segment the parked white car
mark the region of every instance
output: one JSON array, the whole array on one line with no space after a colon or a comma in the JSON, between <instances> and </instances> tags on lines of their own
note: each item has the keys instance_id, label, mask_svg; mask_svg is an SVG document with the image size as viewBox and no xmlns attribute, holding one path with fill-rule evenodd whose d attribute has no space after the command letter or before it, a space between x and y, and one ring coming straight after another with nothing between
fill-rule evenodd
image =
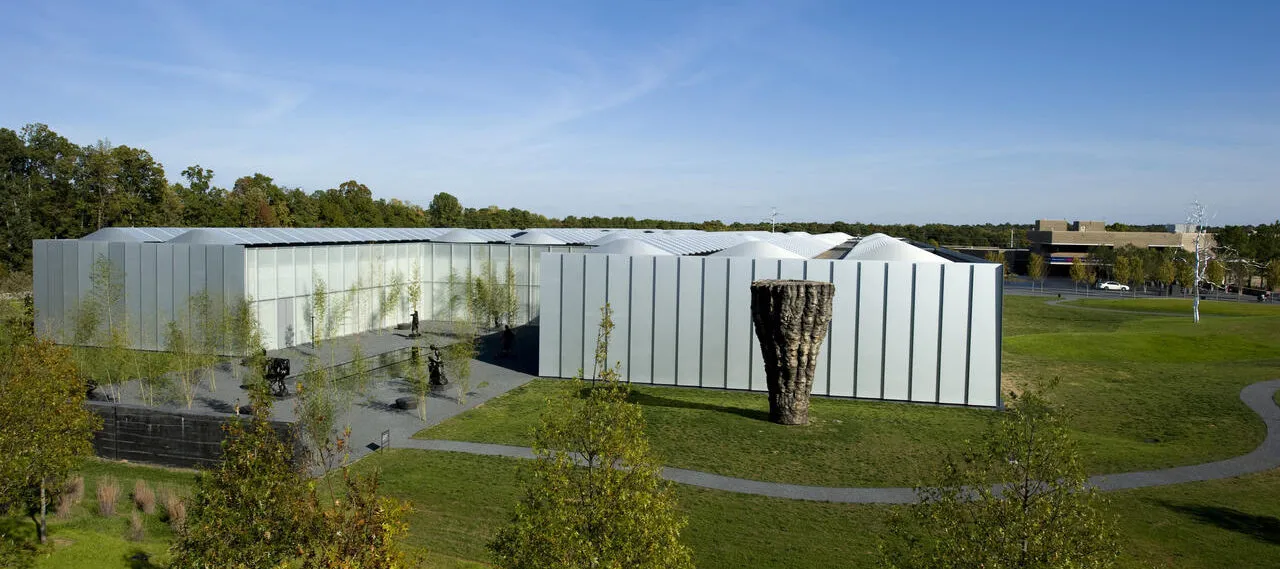
<instances>
[{"instance_id":1,"label":"parked white car","mask_svg":"<svg viewBox=\"0 0 1280 569\"><path fill-rule=\"evenodd\" d=\"M1130 291L1130 286L1113 281L1101 281L1097 283L1096 288L1101 290Z\"/></svg>"}]
</instances>

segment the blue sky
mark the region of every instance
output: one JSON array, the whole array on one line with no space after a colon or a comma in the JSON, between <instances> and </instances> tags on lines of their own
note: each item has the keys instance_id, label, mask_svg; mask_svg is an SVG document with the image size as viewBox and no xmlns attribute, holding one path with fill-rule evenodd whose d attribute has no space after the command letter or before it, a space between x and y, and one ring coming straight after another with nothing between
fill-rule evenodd
<instances>
[{"instance_id":1,"label":"blue sky","mask_svg":"<svg viewBox=\"0 0 1280 569\"><path fill-rule=\"evenodd\" d=\"M426 204L435 192L448 191L470 206L518 207L556 216L601 214L682 219L760 220L775 205L783 219L880 222L1026 222L1039 217L1158 223L1181 221L1187 202L1201 198L1219 223L1270 223L1280 213L1280 2L1077 1L1073 2L534 2L153 2L20 1L0 7L0 127L39 122L84 145L101 138L150 150L173 178L196 162L215 171L220 186L257 171L310 192L356 178L376 194Z\"/></svg>"}]
</instances>

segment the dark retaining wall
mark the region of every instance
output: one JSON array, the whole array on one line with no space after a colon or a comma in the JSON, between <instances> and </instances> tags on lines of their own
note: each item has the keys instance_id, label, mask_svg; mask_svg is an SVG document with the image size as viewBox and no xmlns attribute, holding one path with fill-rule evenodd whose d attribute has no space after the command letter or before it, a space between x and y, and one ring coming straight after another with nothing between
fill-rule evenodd
<instances>
[{"instance_id":1,"label":"dark retaining wall","mask_svg":"<svg viewBox=\"0 0 1280 569\"><path fill-rule=\"evenodd\" d=\"M103 428L95 434L93 443L96 455L103 458L176 467L204 467L217 462L221 455L221 443L226 435L221 426L234 417L230 415L198 411L159 409L143 406L89 400L86 405L103 419ZM272 421L273 426L287 440L293 440L291 423Z\"/></svg>"}]
</instances>

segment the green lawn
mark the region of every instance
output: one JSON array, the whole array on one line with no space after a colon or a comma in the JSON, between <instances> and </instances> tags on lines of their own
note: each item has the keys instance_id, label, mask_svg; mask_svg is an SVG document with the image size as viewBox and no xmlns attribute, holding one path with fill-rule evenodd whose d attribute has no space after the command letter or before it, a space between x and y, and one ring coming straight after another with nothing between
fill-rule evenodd
<instances>
[{"instance_id":1,"label":"green lawn","mask_svg":"<svg viewBox=\"0 0 1280 569\"><path fill-rule=\"evenodd\" d=\"M1058 378L1061 382L1054 396L1071 414L1069 422L1084 451L1090 472L1109 472L1197 463L1243 454L1255 448L1265 434L1264 426L1239 399L1239 391L1250 383L1280 377L1280 314L1272 316L1268 306L1241 305L1231 308L1242 317L1204 319L1198 326L1182 316L1162 317L1135 315L1105 331L1069 330L1005 336L1004 372L1013 383L1035 383L1046 378ZM1123 309L1143 308L1126 301L1106 301ZM1106 313L1055 307L1045 309L1113 316Z\"/></svg>"},{"instance_id":2,"label":"green lawn","mask_svg":"<svg viewBox=\"0 0 1280 569\"><path fill-rule=\"evenodd\" d=\"M1192 300L1187 298L1143 298L1118 300L1085 299L1065 303L1089 307L1150 312L1167 312L1183 315L1190 320L1192 312ZM1273 303L1240 302L1207 300L1201 300L1200 310L1202 315L1241 316L1273 316L1280 317L1280 305Z\"/></svg>"},{"instance_id":3,"label":"green lawn","mask_svg":"<svg viewBox=\"0 0 1280 569\"><path fill-rule=\"evenodd\" d=\"M760 394L681 388L636 386L631 399L643 406L648 436L667 465L762 480L822 485L909 485L927 475L944 453L961 448L964 438L980 433L992 413L981 410L815 398L811 403L811 425L805 428L787 427L767 422L768 399ZM537 380L462 416L420 433L420 437L529 445L530 435L548 398L568 395L572 383L555 380Z\"/></svg>"},{"instance_id":4,"label":"green lawn","mask_svg":"<svg viewBox=\"0 0 1280 569\"><path fill-rule=\"evenodd\" d=\"M1120 568L1163 568L1274 567L1280 556L1280 470L1243 478L1107 494L1110 510L1118 517L1124 553ZM769 498L676 486L678 502L690 521L682 536L692 550L697 566L703 569L747 567L813 569L832 567L874 568L877 548L891 506L832 504ZM521 460L440 452L391 450L360 461L355 468L364 470L381 469L385 492L413 503L409 543L453 557L483 560L489 558L484 545L507 519L516 501Z\"/></svg>"},{"instance_id":5,"label":"green lawn","mask_svg":"<svg viewBox=\"0 0 1280 569\"><path fill-rule=\"evenodd\" d=\"M1056 377L1061 381L1053 395L1070 413L1069 422L1093 472L1114 471L1200 462L1249 452L1263 438L1263 425L1237 398L1241 386L1280 376L1280 316L1265 306L1242 304L1205 312L1234 318L1208 318L1197 327L1180 314L1168 317L1083 310L1046 305L1043 298L1005 297L1005 387L1025 387ZM848 485L913 484L925 478L946 452L959 449L963 438L978 435L992 411L818 398L813 402L813 425L805 429L783 428L763 421L768 402L761 394L640 386L634 399L644 407L650 437L668 464L766 480ZM1125 555L1120 567L1280 567L1280 474L1279 470L1241 478L1107 494L1122 530ZM767 498L676 486L678 501L691 522L683 533L699 567L871 567L890 506L828 504ZM357 470L381 469L384 492L412 502L407 547L427 553L426 568L473 568L488 557L483 545L509 516L516 500L521 461L441 452L390 450L360 460ZM134 543L123 538L128 514L104 519L84 504L72 520L51 523L54 553L39 560L38 567L131 567L128 557L140 549L162 566L171 532L156 519L148 520L146 541ZM420 434L427 437L525 444L547 397L562 394L568 383L543 379ZM188 487L193 473L95 461L84 466L89 497L101 475L115 476L128 491L135 479ZM1142 299L1088 303L1127 310L1158 311L1142 303L1178 302ZM30 523L10 518L1 522L29 528Z\"/></svg>"},{"instance_id":6,"label":"green lawn","mask_svg":"<svg viewBox=\"0 0 1280 569\"><path fill-rule=\"evenodd\" d=\"M1089 471L1099 473L1190 464L1243 454L1253 449L1266 434L1261 421L1238 400L1243 385L1280 376L1280 317L1210 318L1195 326L1190 319L1083 310L1047 305L1043 298L1006 297L1004 363L1006 389L1036 385L1057 377L1060 383L1051 395L1069 412L1069 422L1084 451ZM751 479L821 485L911 485L926 480L945 455L979 433L992 412L960 408L815 398L812 404L813 425L799 430L767 422L767 398L762 394L637 385L632 399L643 406L649 435L665 464ZM415 436L527 446L547 398L564 395L570 384L556 380L538 380ZM1108 301L1124 307L1131 301Z\"/></svg>"}]
</instances>

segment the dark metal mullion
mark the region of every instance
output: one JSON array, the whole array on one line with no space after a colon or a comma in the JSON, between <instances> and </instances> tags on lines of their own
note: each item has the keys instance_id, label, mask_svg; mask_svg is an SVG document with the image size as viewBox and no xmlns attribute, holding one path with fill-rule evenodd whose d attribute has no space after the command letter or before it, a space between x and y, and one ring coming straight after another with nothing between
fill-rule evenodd
<instances>
[{"instance_id":1,"label":"dark metal mullion","mask_svg":"<svg viewBox=\"0 0 1280 569\"><path fill-rule=\"evenodd\" d=\"M698 359L699 374L698 381L699 387L703 387L703 376L705 372L704 364L705 350L705 324L706 302L706 257L700 257L701 276L700 291L699 329L698 346L699 344Z\"/></svg>"},{"instance_id":2,"label":"dark metal mullion","mask_svg":"<svg viewBox=\"0 0 1280 569\"><path fill-rule=\"evenodd\" d=\"M853 384L852 397L858 397L858 391L857 389L859 376L860 344L861 334L860 330L861 308L861 292L862 262L858 262L856 274L855 299L855 316L854 329L855 333L854 344L853 375Z\"/></svg>"},{"instance_id":3,"label":"dark metal mullion","mask_svg":"<svg viewBox=\"0 0 1280 569\"><path fill-rule=\"evenodd\" d=\"M748 339L748 363L747 367L748 377L748 391L753 390L754 376L754 360L755 342L753 337L754 331L754 316L747 327ZM750 280L753 284L756 279L756 258L751 259L751 276ZM748 300L750 305L750 297Z\"/></svg>"},{"instance_id":4,"label":"dark metal mullion","mask_svg":"<svg viewBox=\"0 0 1280 569\"><path fill-rule=\"evenodd\" d=\"M910 315L909 333L908 354L908 392L907 401L913 400L914 357L915 325L916 309L917 273L918 265L912 263L911 289L910 300L911 304Z\"/></svg>"},{"instance_id":5,"label":"dark metal mullion","mask_svg":"<svg viewBox=\"0 0 1280 569\"><path fill-rule=\"evenodd\" d=\"M885 393L887 342L887 333L889 285L889 264L886 262L884 266L882 305L882 327L880 369L880 399L886 399Z\"/></svg>"},{"instance_id":6,"label":"dark metal mullion","mask_svg":"<svg viewBox=\"0 0 1280 569\"><path fill-rule=\"evenodd\" d=\"M972 346L973 301L974 265L969 265L969 279L968 302L965 363L964 404L969 405L969 394Z\"/></svg>"},{"instance_id":7,"label":"dark metal mullion","mask_svg":"<svg viewBox=\"0 0 1280 569\"><path fill-rule=\"evenodd\" d=\"M586 305L587 290L587 266L585 254L582 259L582 279L581 312L581 328L583 336L579 348L583 350L581 363L582 363L582 374L585 378L585 370L588 369L586 357L587 358L585 345L587 341L586 313L585 309ZM592 379L595 379L594 372Z\"/></svg>"},{"instance_id":8,"label":"dark metal mullion","mask_svg":"<svg viewBox=\"0 0 1280 569\"><path fill-rule=\"evenodd\" d=\"M1003 409L1002 393L1001 389L1002 371L1002 324L1003 302L1003 277L996 279L995 293L996 297L996 323L995 330L996 332L995 343L996 357L995 400L997 408Z\"/></svg>"},{"instance_id":9,"label":"dark metal mullion","mask_svg":"<svg viewBox=\"0 0 1280 569\"><path fill-rule=\"evenodd\" d=\"M725 261L726 270L725 281L725 304L724 308L725 320L724 349L722 374L723 372L723 389L728 389L728 363L730 347L730 338L729 325L730 319L729 315L730 301L732 261L730 258Z\"/></svg>"},{"instance_id":10,"label":"dark metal mullion","mask_svg":"<svg viewBox=\"0 0 1280 569\"><path fill-rule=\"evenodd\" d=\"M941 396L942 362L943 333L945 298L945 293L946 265L940 265L939 292L937 339L937 347L936 372L935 403L940 403Z\"/></svg>"},{"instance_id":11,"label":"dark metal mullion","mask_svg":"<svg viewBox=\"0 0 1280 569\"><path fill-rule=\"evenodd\" d=\"M831 383L832 367L832 353L835 348L835 343L832 338L833 330L832 322L829 322L827 328L827 347L826 354L827 358L826 377L825 376L826 384L824 395L831 395L830 387ZM828 263L829 270L828 281L834 284L834 260Z\"/></svg>"},{"instance_id":12,"label":"dark metal mullion","mask_svg":"<svg viewBox=\"0 0 1280 569\"><path fill-rule=\"evenodd\" d=\"M628 339L626 349L626 357L627 367L626 380L630 384L633 366L632 359L632 351L634 331L633 319L634 289L634 257L628 257L627 267L628 269L627 312L628 330Z\"/></svg>"},{"instance_id":13,"label":"dark metal mullion","mask_svg":"<svg viewBox=\"0 0 1280 569\"><path fill-rule=\"evenodd\" d=\"M679 355L680 351L680 333L681 323L680 319L681 305L681 291L682 293L681 278L682 268L681 257L675 257L676 270L675 289L675 316L674 320L675 328L674 336L675 340L674 345L674 350L673 385L679 385L680 365Z\"/></svg>"}]
</instances>

